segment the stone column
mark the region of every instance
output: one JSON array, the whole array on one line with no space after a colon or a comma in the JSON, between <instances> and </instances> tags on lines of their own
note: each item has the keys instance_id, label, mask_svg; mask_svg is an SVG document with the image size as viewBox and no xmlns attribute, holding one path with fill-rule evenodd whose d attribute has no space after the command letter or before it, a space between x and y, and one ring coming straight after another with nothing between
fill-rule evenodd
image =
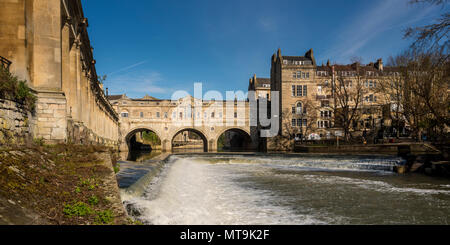
<instances>
[{"instance_id":1,"label":"stone column","mask_svg":"<svg viewBox=\"0 0 450 245\"><path fill-rule=\"evenodd\" d=\"M61 0L49 0L45 1L35 0L29 0L26 5L27 17L27 40L29 64L29 70L31 81L31 86L36 90L37 94L36 126L34 130L34 137L43 138L48 142L53 143L65 141L67 136L66 99L62 91L61 40Z\"/></svg>"},{"instance_id":2,"label":"stone column","mask_svg":"<svg viewBox=\"0 0 450 245\"><path fill-rule=\"evenodd\" d=\"M62 28L61 36L62 68L62 89L66 97L67 103L67 115L72 118L73 98L73 92L70 85L71 81L70 77L71 73L71 65L70 60L71 62L70 47L70 23L71 19L67 18L64 20L64 24Z\"/></svg>"}]
</instances>

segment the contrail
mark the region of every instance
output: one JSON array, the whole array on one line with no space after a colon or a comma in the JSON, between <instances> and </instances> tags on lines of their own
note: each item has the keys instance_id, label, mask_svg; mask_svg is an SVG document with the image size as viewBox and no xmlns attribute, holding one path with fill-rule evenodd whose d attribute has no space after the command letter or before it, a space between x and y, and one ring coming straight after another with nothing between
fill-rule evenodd
<instances>
[{"instance_id":1,"label":"contrail","mask_svg":"<svg viewBox=\"0 0 450 245\"><path fill-rule=\"evenodd\" d=\"M147 62L146 60L141 62L140 62L124 68L117 71L113 72L109 74L106 75L110 76L111 76L111 75L119 73L133 68L143 64Z\"/></svg>"}]
</instances>

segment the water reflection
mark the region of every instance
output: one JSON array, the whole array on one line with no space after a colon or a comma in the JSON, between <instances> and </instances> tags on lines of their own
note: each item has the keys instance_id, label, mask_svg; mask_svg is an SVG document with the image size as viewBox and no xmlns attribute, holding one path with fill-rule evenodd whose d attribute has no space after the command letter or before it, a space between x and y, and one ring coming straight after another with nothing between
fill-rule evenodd
<instances>
[{"instance_id":1,"label":"water reflection","mask_svg":"<svg viewBox=\"0 0 450 245\"><path fill-rule=\"evenodd\" d=\"M122 161L123 161L144 162L150 160L155 157L161 154L163 152L159 151L154 151L156 150L152 151L138 151L122 152L120 153L120 157Z\"/></svg>"}]
</instances>

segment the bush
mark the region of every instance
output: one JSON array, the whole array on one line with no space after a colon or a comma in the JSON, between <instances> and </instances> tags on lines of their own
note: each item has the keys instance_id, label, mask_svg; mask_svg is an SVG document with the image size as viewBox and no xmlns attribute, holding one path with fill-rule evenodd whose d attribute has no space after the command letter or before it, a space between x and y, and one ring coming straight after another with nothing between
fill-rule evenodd
<instances>
[{"instance_id":1,"label":"bush","mask_svg":"<svg viewBox=\"0 0 450 245\"><path fill-rule=\"evenodd\" d=\"M7 99L15 101L24 105L27 110L33 111L35 108L35 104L37 99L35 95L34 96L31 91L26 82L27 81L19 80L17 76L12 75L6 68L0 67L0 98Z\"/></svg>"}]
</instances>

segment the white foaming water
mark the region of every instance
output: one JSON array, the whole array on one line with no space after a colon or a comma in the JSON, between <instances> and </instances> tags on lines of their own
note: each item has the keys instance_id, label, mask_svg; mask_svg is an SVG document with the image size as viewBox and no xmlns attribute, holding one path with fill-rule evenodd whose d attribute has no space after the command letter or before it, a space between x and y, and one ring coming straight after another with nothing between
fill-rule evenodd
<instances>
[{"instance_id":1,"label":"white foaming water","mask_svg":"<svg viewBox=\"0 0 450 245\"><path fill-rule=\"evenodd\" d=\"M375 191L388 193L391 192L408 193L420 195L441 194L450 195L450 190L425 189L420 188L416 188L396 187L392 185L382 181L367 180L361 179L350 178L337 176L324 176L310 175L306 175L302 177L311 182L320 183L324 183L340 185L355 185L362 188Z\"/></svg>"},{"instance_id":2,"label":"white foaming water","mask_svg":"<svg viewBox=\"0 0 450 245\"><path fill-rule=\"evenodd\" d=\"M288 207L273 205L273 198L269 192L248 188L240 187L231 181L237 175L215 165L200 164L188 159L176 159L160 184L160 188L155 197L140 198L128 196L123 199L132 204L134 209L138 209L140 213L139 219L149 224L162 225L244 225L281 224L285 225L294 224L326 224L326 222L318 219L311 215L299 215L292 212Z\"/></svg>"}]
</instances>

